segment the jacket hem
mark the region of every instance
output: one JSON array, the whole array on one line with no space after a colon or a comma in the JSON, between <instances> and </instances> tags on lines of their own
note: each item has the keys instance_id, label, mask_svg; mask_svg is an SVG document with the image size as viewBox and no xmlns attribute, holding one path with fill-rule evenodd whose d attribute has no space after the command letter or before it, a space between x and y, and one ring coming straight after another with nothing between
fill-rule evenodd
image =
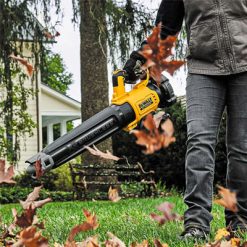
<instances>
[{"instance_id":1,"label":"jacket hem","mask_svg":"<svg viewBox=\"0 0 247 247\"><path fill-rule=\"evenodd\" d=\"M233 71L224 71L209 69L193 68L188 68L188 73L194 74L198 74L213 75L227 75L241 73L247 71L247 64L246 66L240 67L235 67L237 68Z\"/></svg>"}]
</instances>

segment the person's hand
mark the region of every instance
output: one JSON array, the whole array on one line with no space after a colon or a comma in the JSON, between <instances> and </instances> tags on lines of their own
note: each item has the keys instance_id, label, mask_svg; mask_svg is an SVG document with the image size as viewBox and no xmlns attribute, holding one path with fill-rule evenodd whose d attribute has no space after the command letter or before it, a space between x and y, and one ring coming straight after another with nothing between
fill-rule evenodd
<instances>
[{"instance_id":1,"label":"person's hand","mask_svg":"<svg viewBox=\"0 0 247 247\"><path fill-rule=\"evenodd\" d=\"M126 83L132 84L136 82L142 74L143 73L142 66L146 61L146 59L137 51L133 51L130 56L130 57L125 64L123 69L126 71L127 75L125 79L126 79Z\"/></svg>"}]
</instances>

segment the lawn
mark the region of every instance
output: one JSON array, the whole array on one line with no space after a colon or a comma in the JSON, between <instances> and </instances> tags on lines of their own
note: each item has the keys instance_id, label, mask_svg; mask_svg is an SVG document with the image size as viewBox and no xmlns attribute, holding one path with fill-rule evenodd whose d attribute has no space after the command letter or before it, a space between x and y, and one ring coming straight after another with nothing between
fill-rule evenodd
<instances>
[{"instance_id":1,"label":"lawn","mask_svg":"<svg viewBox=\"0 0 247 247\"><path fill-rule=\"evenodd\" d=\"M56 202L51 203L38 210L38 215L40 220L44 220L46 228L43 233L49 238L51 243L57 242L60 243L64 243L71 228L85 220L82 212L82 208L85 208L92 212L95 212L98 218L100 225L98 229L94 231L86 232L79 234L76 239L78 241L89 236L97 234L102 242L107 238L107 232L110 231L122 240L128 245L134 242L141 242L145 239L149 239L150 243L155 239L158 239L166 243L170 246L193 246L193 243L184 243L177 238L183 229L183 222L170 222L162 226L158 226L157 223L150 219L150 212L157 212L155 207L166 200L175 204L175 211L182 215L186 207L184 204L181 196L177 195L163 198L130 199L120 200L119 202L115 203L109 201L67 202L60 203ZM223 210L220 206L214 205L213 212L214 220L212 223L212 235L213 237L217 229L224 227L224 223ZM8 223L12 222L12 216L11 209L16 208L20 209L20 206L16 204L0 205L0 214L3 222Z\"/></svg>"}]
</instances>

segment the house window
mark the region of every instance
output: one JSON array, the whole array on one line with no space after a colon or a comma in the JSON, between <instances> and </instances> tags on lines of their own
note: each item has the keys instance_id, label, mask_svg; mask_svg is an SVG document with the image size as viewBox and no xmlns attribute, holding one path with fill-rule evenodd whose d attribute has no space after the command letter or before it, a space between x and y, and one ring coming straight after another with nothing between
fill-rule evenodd
<instances>
[{"instance_id":1,"label":"house window","mask_svg":"<svg viewBox=\"0 0 247 247\"><path fill-rule=\"evenodd\" d=\"M53 139L54 141L60 137L61 135L61 124L59 123L55 124L53 126Z\"/></svg>"},{"instance_id":2,"label":"house window","mask_svg":"<svg viewBox=\"0 0 247 247\"><path fill-rule=\"evenodd\" d=\"M45 145L46 147L48 143L47 136L47 127L48 126L42 128L42 146L44 149Z\"/></svg>"}]
</instances>

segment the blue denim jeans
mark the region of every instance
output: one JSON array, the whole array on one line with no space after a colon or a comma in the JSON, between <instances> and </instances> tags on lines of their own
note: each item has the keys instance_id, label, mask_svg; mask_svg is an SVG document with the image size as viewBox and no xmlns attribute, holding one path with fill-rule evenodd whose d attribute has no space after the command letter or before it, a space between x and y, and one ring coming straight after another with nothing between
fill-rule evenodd
<instances>
[{"instance_id":1,"label":"blue denim jeans","mask_svg":"<svg viewBox=\"0 0 247 247\"><path fill-rule=\"evenodd\" d=\"M187 95L187 131L188 137L186 159L186 188L184 200L188 207L184 216L184 220L185 230L191 227L196 227L200 228L206 232L210 232L210 223L212 219L211 210L212 206L213 186L215 163L215 148L217 141L218 131L224 108L227 112L227 134L226 139L228 164L226 182L229 189L237 193L239 214L242 219L242 221L233 213L226 211L226 225L230 224L233 229L240 227L246 229L245 222L247 223L247 72L237 74L224 76L214 76L194 74L189 74L187 78L186 97Z\"/></svg>"}]
</instances>

